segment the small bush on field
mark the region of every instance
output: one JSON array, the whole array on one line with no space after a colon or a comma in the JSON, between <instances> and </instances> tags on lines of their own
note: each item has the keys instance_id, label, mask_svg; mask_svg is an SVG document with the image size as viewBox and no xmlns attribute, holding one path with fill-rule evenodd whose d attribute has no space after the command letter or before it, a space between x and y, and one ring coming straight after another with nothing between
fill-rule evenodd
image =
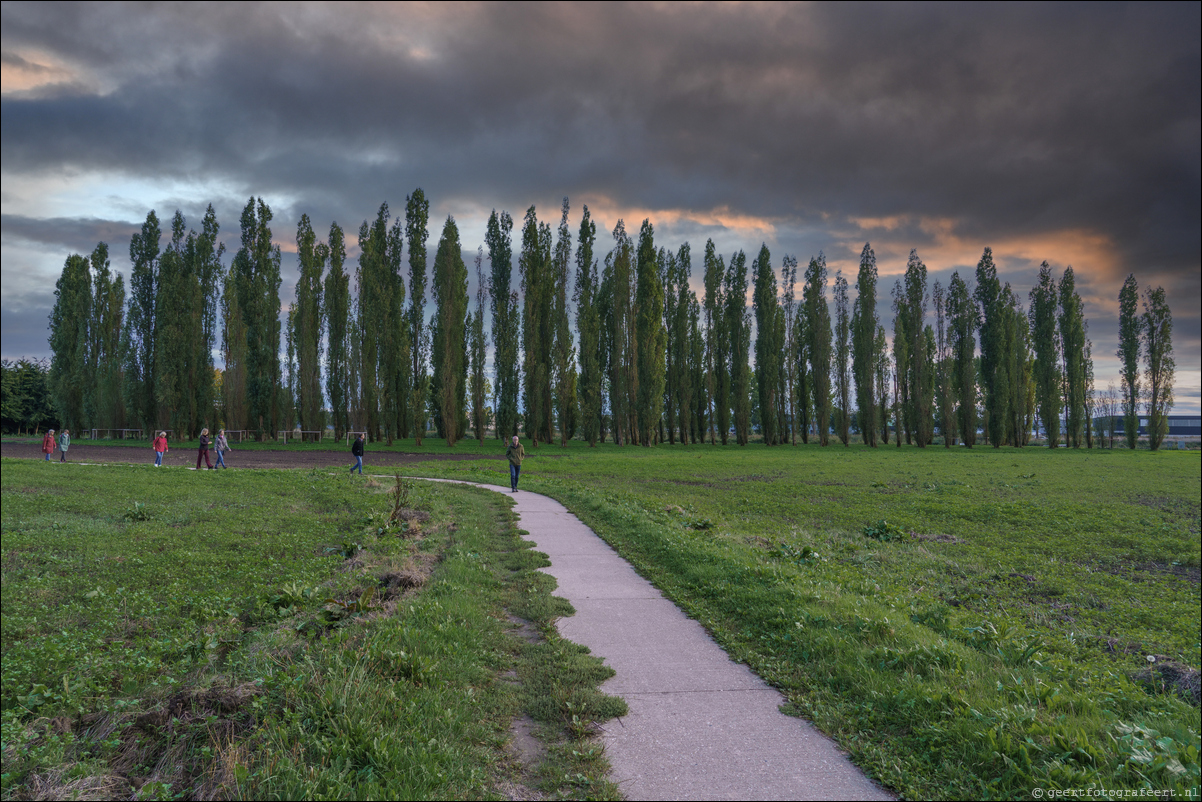
<instances>
[{"instance_id":1,"label":"small bush on field","mask_svg":"<svg viewBox=\"0 0 1202 802\"><path fill-rule=\"evenodd\" d=\"M907 534L898 526L883 519L873 524L864 527L862 531L865 537L871 538L882 542L904 540Z\"/></svg>"}]
</instances>

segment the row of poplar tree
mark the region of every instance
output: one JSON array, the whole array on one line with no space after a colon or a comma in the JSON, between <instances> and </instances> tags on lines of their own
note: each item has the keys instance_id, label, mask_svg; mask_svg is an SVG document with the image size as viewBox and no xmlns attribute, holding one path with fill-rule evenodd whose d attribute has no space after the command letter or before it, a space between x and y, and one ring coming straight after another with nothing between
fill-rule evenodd
<instances>
[{"instance_id":1,"label":"row of poplar tree","mask_svg":"<svg viewBox=\"0 0 1202 802\"><path fill-rule=\"evenodd\" d=\"M1092 445L1091 418L1097 409L1088 327L1070 266L1058 279L1045 261L1025 312L1020 297L999 276L987 247L970 282L955 272L948 286L928 286L927 269L914 250L893 290L892 344L877 314L878 271L872 246L863 246L853 302L843 273L834 276L832 320L825 258L820 252L799 276L797 259L785 255L778 272L765 245L751 262L742 250L725 259L708 240L702 259L703 297L691 290L693 258L688 242L673 251L655 245L653 225L645 219L635 240L618 221L610 250L599 259L596 226L584 206L574 245L566 197L556 232L530 208L522 222L515 278L513 218L494 209L474 261L479 289L472 309L457 224L446 218L428 277L428 202L420 188L406 198L404 217L392 218L387 203L358 230L359 257L350 281L344 232L336 222L321 240L304 214L295 233L300 275L285 326L280 322L280 246L273 244L270 207L253 197L241 213L241 245L227 270L211 205L198 233L176 212L166 246L154 211L131 240L129 298L102 242L90 256L70 255L57 285L51 327L50 391L65 427L169 429L181 439L218 424L270 438L283 430L366 432L372 440L425 436L430 420L450 445L472 430L481 441L490 423L499 439L523 431L536 445L574 438L632 444L750 441L754 422L766 444L850 442L854 431L865 444L933 444L937 431L945 444L1023 445L1041 428L1049 445ZM1146 405L1154 449L1164 436L1173 383L1171 319L1163 288L1149 289L1141 300L1133 275L1120 294L1121 405L1129 445L1134 446L1140 404ZM491 320L492 380L487 379L486 306ZM216 371L212 356L219 337L224 368ZM435 313L425 320L428 283Z\"/></svg>"}]
</instances>

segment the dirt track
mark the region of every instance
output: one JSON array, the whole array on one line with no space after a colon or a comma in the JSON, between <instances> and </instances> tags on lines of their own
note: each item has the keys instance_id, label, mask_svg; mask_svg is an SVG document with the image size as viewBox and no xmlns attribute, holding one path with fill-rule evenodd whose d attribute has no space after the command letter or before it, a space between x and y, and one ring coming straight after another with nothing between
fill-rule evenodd
<instances>
[{"instance_id":1,"label":"dirt track","mask_svg":"<svg viewBox=\"0 0 1202 802\"><path fill-rule=\"evenodd\" d=\"M270 469L338 466L347 467L354 461L348 449L342 451L282 450L241 450L236 448L225 456L226 463L231 469L248 468ZM68 461L102 463L153 464L154 454L150 446L142 447L91 445L86 440L73 442L68 452ZM435 460L505 460L504 453L498 453L496 457L473 454L423 454L368 451L365 457L365 468L376 466L397 466ZM0 442L0 457L9 458L43 459L40 443ZM197 448L171 448L164 458L164 465L183 467L196 465ZM210 460L216 461L215 451L210 450ZM51 458L57 462L60 455L56 452Z\"/></svg>"}]
</instances>

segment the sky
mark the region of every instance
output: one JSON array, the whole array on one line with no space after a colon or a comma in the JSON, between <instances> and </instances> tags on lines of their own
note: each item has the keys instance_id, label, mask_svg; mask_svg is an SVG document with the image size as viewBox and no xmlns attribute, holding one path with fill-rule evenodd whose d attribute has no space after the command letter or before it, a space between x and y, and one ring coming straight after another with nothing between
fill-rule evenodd
<instances>
[{"instance_id":1,"label":"sky","mask_svg":"<svg viewBox=\"0 0 1202 802\"><path fill-rule=\"evenodd\" d=\"M106 241L116 269L129 277L128 241L152 208L166 227L177 208L195 229L212 203L230 256L237 247L239 214L250 196L261 197L273 209L273 236L284 251L282 304L294 296L296 223L305 212L320 233L336 220L347 233L352 268L357 228L385 202L402 215L406 196L420 186L430 201L431 255L447 215L456 219L470 272L490 211L507 210L519 222L531 204L554 229L567 196L573 232L586 203L596 223L602 255L619 218L633 234L645 217L654 224L657 246L693 245L693 284L700 290L700 255L710 237L726 257L742 248L752 259L766 243L777 267L788 253L804 264L820 252L854 284L861 248L870 241L881 273L879 314L890 330L889 291L914 247L936 281L972 274L985 246L1024 303L1044 259L1059 273L1070 264L1085 304L1099 390L1117 381L1117 297L1125 276L1165 289L1173 314L1177 413L1198 412L1202 396L1202 79L1202 6L1196 3L1138 4L370 4L93 4L5 2L0 9L0 357L48 357L48 317L64 260Z\"/></svg>"}]
</instances>

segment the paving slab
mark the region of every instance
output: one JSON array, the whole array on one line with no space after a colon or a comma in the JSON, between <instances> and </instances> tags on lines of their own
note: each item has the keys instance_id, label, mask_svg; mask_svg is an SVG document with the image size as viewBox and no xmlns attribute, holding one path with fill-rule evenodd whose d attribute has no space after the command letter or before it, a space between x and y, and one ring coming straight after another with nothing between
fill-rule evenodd
<instances>
[{"instance_id":1,"label":"paving slab","mask_svg":"<svg viewBox=\"0 0 1202 802\"><path fill-rule=\"evenodd\" d=\"M521 491L512 495L520 527L552 563L544 570L558 581L556 594L570 601L577 613L556 623L560 635L587 648L617 672L600 689L625 699L629 715L606 723L601 736L612 768L611 778L631 800L782 799L886 800L895 798L866 777L830 740L805 720L783 714L778 708L787 700L744 665L732 661L701 626L687 616L560 503L543 495ZM509 494L503 487L476 485Z\"/></svg>"}]
</instances>

